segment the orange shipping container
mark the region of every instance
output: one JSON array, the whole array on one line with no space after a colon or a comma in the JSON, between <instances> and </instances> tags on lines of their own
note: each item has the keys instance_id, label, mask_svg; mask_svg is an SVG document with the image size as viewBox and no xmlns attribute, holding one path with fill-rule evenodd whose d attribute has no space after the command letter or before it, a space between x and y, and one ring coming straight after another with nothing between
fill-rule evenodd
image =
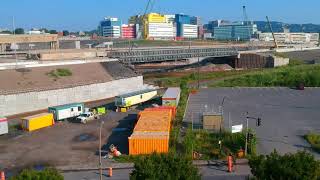
<instances>
[{"instance_id":1,"label":"orange shipping container","mask_svg":"<svg viewBox=\"0 0 320 180\"><path fill-rule=\"evenodd\" d=\"M171 110L172 114L172 118L175 118L176 114L176 107L174 106L158 106L160 107L151 108L147 108L143 111L156 111L169 110L167 109Z\"/></svg>"},{"instance_id":2,"label":"orange shipping container","mask_svg":"<svg viewBox=\"0 0 320 180\"><path fill-rule=\"evenodd\" d=\"M171 124L172 114L170 110L166 110L168 111L143 111L139 113L139 118L137 123L134 129L134 132L169 132L171 127Z\"/></svg>"},{"instance_id":3,"label":"orange shipping container","mask_svg":"<svg viewBox=\"0 0 320 180\"><path fill-rule=\"evenodd\" d=\"M158 153L168 153L169 149L169 133L165 132L161 134L147 133L143 134L139 134L135 133L130 137L128 138L129 142L129 155L137 155L150 154L155 152Z\"/></svg>"}]
</instances>

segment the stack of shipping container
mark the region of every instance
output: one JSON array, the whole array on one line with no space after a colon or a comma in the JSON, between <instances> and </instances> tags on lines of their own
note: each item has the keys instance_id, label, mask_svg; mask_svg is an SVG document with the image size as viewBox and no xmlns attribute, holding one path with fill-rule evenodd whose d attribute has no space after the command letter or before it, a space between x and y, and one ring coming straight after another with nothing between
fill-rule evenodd
<instances>
[{"instance_id":1,"label":"stack of shipping container","mask_svg":"<svg viewBox=\"0 0 320 180\"><path fill-rule=\"evenodd\" d=\"M128 138L129 142L129 155L133 155L150 154L154 152L159 153L167 153L169 150L169 139L171 127L171 124L176 115L176 108L178 105L180 97L181 88L168 88L163 97L162 96L163 106L152 108L147 108L142 111L138 114L138 120L136 125L131 136Z\"/></svg>"},{"instance_id":2,"label":"stack of shipping container","mask_svg":"<svg viewBox=\"0 0 320 180\"><path fill-rule=\"evenodd\" d=\"M172 106L173 107L166 107L148 108L138 114L138 121L134 129L132 134L129 138L129 154L132 155L150 154L154 152L159 153L167 153L169 150L169 139L171 127L171 123L173 119L176 112L176 108Z\"/></svg>"}]
</instances>

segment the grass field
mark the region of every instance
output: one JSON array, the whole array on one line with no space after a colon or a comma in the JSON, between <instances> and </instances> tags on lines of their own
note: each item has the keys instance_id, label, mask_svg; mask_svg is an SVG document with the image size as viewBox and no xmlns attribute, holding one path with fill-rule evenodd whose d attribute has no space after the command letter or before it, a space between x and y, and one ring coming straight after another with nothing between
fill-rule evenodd
<instances>
[{"instance_id":1,"label":"grass field","mask_svg":"<svg viewBox=\"0 0 320 180\"><path fill-rule=\"evenodd\" d=\"M234 78L223 80L214 84L211 84L212 87L271 87L275 86L286 87L294 87L303 82L305 86L310 87L320 87L320 65L301 65L299 66L290 66L272 69L267 69L257 72L251 72L247 74L243 74Z\"/></svg>"}]
</instances>

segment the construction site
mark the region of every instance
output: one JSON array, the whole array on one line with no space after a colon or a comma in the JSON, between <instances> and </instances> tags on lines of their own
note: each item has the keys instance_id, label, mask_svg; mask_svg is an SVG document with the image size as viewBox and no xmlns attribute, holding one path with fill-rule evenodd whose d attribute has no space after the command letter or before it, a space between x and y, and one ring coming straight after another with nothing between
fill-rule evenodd
<instances>
[{"instance_id":1,"label":"construction site","mask_svg":"<svg viewBox=\"0 0 320 180\"><path fill-rule=\"evenodd\" d=\"M274 33L268 17L266 17L270 33L258 33L256 25L250 21L247 14L246 5L242 7L243 22L219 22L217 26L205 31L199 17L182 14L171 15L152 12L153 1L149 0L143 14L130 17L128 24L123 24L118 17L106 17L99 23L98 36L74 37L55 34L22 34L0 35L0 170L4 170L9 178L26 168L55 167L60 171L79 170L101 170L116 166L120 169L128 163L119 166L119 162L131 163L134 158L155 153L162 154L186 152L188 148L184 141L188 134L198 141L191 149L191 160L207 161L215 158L221 160L232 153L241 159L253 152L252 144L248 145L249 137L249 125L258 133L254 135L262 140L257 144L259 154L271 153L274 148L278 148L280 153L293 152L304 149L308 144L300 138L311 131L318 131L317 113L319 88L305 87L301 79L292 81L294 86L282 82L250 83L255 78L266 81L277 79L276 75L280 74L284 76L295 75L288 67L293 67L295 71L300 71L298 64L313 71L318 70L307 65L320 64L320 51L318 46L319 36L310 33L300 34ZM247 130L243 127L244 111L255 111L252 115L266 118L265 129L258 128L258 119L249 124L247 112ZM238 133L242 143L235 144L233 133ZM224 145L222 132L231 137ZM295 126L288 130L284 130L290 122ZM234 124L239 128L241 123L241 128L234 132ZM205 139L206 132L213 139ZM201 144L201 137L207 141ZM271 87L264 88L265 83ZM299 121L306 117L304 123ZM283 38L291 38L289 42ZM221 88L225 84L228 88ZM320 157L314 152L316 158Z\"/></svg>"}]
</instances>

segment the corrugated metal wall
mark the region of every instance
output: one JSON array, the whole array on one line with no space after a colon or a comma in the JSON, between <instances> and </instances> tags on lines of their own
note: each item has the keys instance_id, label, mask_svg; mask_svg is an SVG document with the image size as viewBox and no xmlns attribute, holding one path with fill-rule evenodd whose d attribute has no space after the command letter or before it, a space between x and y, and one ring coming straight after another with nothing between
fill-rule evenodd
<instances>
[{"instance_id":1,"label":"corrugated metal wall","mask_svg":"<svg viewBox=\"0 0 320 180\"><path fill-rule=\"evenodd\" d=\"M267 56L256 54L241 54L240 59L235 59L234 67L237 68L246 69L263 68L268 68L273 67L273 57L271 56Z\"/></svg>"}]
</instances>

